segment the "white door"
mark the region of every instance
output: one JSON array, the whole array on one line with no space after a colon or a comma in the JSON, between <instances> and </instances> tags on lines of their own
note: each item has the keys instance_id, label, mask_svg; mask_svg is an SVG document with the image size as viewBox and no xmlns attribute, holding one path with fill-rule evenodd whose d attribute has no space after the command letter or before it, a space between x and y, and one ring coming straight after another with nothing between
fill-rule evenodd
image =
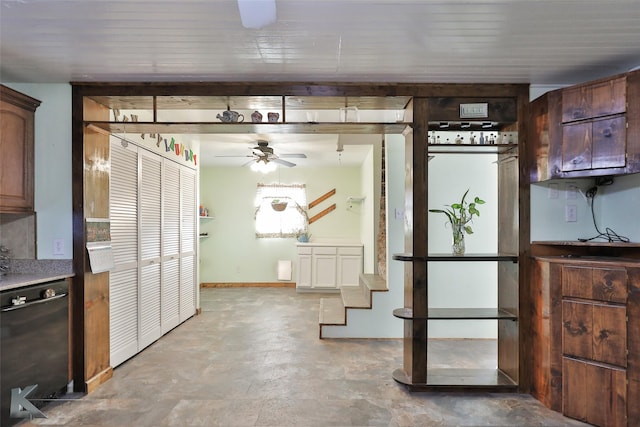
<instances>
[{"instance_id":1,"label":"white door","mask_svg":"<svg viewBox=\"0 0 640 427\"><path fill-rule=\"evenodd\" d=\"M138 190L138 157L137 148L130 144L125 147L121 144L119 139L111 137L110 213L111 227L111 238L115 267L110 273L110 297L109 301L110 319L110 363L114 368L138 352Z\"/></svg>"},{"instance_id":2,"label":"white door","mask_svg":"<svg viewBox=\"0 0 640 427\"><path fill-rule=\"evenodd\" d=\"M139 325L140 329L139 350L141 350L155 341L162 335L161 330L161 195L161 177L162 159L158 156L141 149L139 155L140 166L139 217L140 249L140 299L139 304L140 320Z\"/></svg>"}]
</instances>

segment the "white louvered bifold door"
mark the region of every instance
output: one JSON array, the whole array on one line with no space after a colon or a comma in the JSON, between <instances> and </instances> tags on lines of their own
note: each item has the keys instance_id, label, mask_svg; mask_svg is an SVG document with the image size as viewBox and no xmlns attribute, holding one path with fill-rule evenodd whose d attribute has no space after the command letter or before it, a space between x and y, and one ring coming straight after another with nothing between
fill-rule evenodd
<instances>
[{"instance_id":1,"label":"white louvered bifold door","mask_svg":"<svg viewBox=\"0 0 640 427\"><path fill-rule=\"evenodd\" d=\"M180 322L180 165L165 159L163 163L163 183L162 194L163 204L162 227L162 300L161 322L163 334L177 326Z\"/></svg>"},{"instance_id":2,"label":"white louvered bifold door","mask_svg":"<svg viewBox=\"0 0 640 427\"><path fill-rule=\"evenodd\" d=\"M196 267L196 211L196 175L195 171L182 166L180 177L181 218L180 237L181 262L180 273L180 320L183 321L195 314L196 300L196 285L195 281L196 273L195 269Z\"/></svg>"},{"instance_id":3,"label":"white louvered bifold door","mask_svg":"<svg viewBox=\"0 0 640 427\"><path fill-rule=\"evenodd\" d=\"M140 329L139 350L143 349L158 339L161 335L161 187L162 158L156 155L140 149L140 190L139 199L140 219L139 223L140 237L140 265L141 269L140 286L139 325Z\"/></svg>"},{"instance_id":4,"label":"white louvered bifold door","mask_svg":"<svg viewBox=\"0 0 640 427\"><path fill-rule=\"evenodd\" d=\"M138 352L138 207L138 159L137 148L130 144L126 147L122 146L119 139L111 137L111 146L110 212L112 245L115 267L110 273L110 297L109 301L110 317L110 363L112 367L119 365Z\"/></svg>"}]
</instances>

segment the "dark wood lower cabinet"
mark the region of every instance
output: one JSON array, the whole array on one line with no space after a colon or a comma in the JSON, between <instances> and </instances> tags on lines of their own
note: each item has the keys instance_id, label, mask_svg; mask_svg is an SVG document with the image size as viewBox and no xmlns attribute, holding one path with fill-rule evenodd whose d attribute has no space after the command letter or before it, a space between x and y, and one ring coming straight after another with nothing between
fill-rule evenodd
<instances>
[{"instance_id":1,"label":"dark wood lower cabinet","mask_svg":"<svg viewBox=\"0 0 640 427\"><path fill-rule=\"evenodd\" d=\"M550 408L561 412L566 416L601 427L635 427L640 425L640 261L635 259L618 259L591 257L582 259L551 256L535 258L532 264L531 300L533 317L532 328L532 394Z\"/></svg>"},{"instance_id":2,"label":"dark wood lower cabinet","mask_svg":"<svg viewBox=\"0 0 640 427\"><path fill-rule=\"evenodd\" d=\"M613 368L564 357L563 362L563 414L570 417L598 426L617 427L632 425L627 423L627 396L626 373L624 369Z\"/></svg>"}]
</instances>

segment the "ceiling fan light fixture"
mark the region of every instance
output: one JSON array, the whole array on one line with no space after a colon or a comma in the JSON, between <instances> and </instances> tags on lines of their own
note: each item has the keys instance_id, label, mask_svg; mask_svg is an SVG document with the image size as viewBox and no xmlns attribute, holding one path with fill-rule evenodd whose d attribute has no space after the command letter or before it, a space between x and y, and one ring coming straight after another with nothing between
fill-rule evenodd
<instances>
[{"instance_id":1,"label":"ceiling fan light fixture","mask_svg":"<svg viewBox=\"0 0 640 427\"><path fill-rule=\"evenodd\" d=\"M269 25L275 23L277 18L276 13L276 7L275 0L238 0L238 7L243 27L250 29L259 29Z\"/></svg>"},{"instance_id":2,"label":"ceiling fan light fixture","mask_svg":"<svg viewBox=\"0 0 640 427\"><path fill-rule=\"evenodd\" d=\"M277 165L273 162L269 162L262 159L258 159L250 165L251 170L255 172L260 172L265 173L265 174L276 170L277 169Z\"/></svg>"}]
</instances>

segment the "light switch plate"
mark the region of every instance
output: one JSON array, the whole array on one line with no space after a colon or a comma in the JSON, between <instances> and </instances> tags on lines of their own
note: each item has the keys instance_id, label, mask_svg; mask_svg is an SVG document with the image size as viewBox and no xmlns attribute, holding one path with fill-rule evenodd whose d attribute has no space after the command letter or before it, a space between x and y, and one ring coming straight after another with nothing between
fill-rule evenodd
<instances>
[{"instance_id":1,"label":"light switch plate","mask_svg":"<svg viewBox=\"0 0 640 427\"><path fill-rule=\"evenodd\" d=\"M58 238L53 240L53 255L64 255L64 241L62 238Z\"/></svg>"},{"instance_id":2,"label":"light switch plate","mask_svg":"<svg viewBox=\"0 0 640 427\"><path fill-rule=\"evenodd\" d=\"M548 198L551 199L558 199L559 195L559 187L557 183L550 183L548 187Z\"/></svg>"},{"instance_id":3,"label":"light switch plate","mask_svg":"<svg viewBox=\"0 0 640 427\"><path fill-rule=\"evenodd\" d=\"M565 221L568 222L576 222L577 220L577 206L575 205L566 205L565 208Z\"/></svg>"}]
</instances>

